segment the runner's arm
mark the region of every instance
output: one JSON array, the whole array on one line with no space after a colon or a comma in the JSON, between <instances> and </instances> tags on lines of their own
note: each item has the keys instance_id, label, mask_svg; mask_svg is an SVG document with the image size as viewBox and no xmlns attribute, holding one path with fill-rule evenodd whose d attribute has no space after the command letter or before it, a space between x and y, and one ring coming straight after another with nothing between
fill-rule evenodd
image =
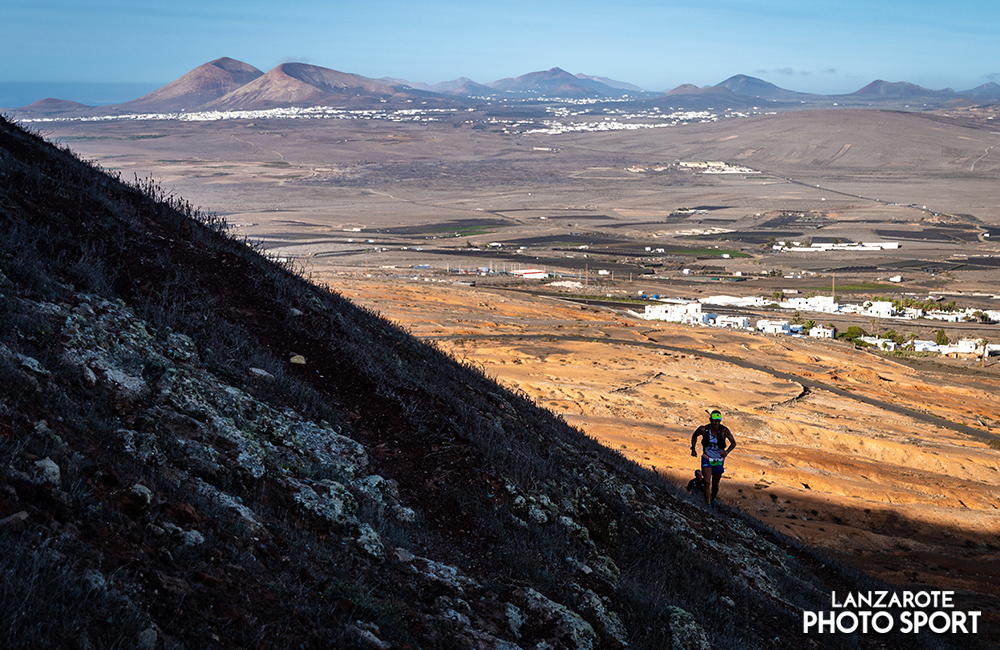
<instances>
[{"instance_id":1,"label":"runner's arm","mask_svg":"<svg viewBox=\"0 0 1000 650\"><path fill-rule=\"evenodd\" d=\"M727 456L730 452L736 448L737 444L733 435L727 427L724 432L725 439L729 441L729 445L725 451L723 452L723 456Z\"/></svg>"}]
</instances>

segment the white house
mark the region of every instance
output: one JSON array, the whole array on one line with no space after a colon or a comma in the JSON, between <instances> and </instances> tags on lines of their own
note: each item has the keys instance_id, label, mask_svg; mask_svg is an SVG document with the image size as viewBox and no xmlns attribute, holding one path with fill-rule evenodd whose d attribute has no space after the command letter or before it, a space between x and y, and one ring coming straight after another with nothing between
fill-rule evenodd
<instances>
[{"instance_id":1,"label":"white house","mask_svg":"<svg viewBox=\"0 0 1000 650\"><path fill-rule=\"evenodd\" d=\"M672 322L703 322L702 305L698 301L672 300L656 305L647 305L642 317L648 320L660 320Z\"/></svg>"},{"instance_id":2,"label":"white house","mask_svg":"<svg viewBox=\"0 0 1000 650\"><path fill-rule=\"evenodd\" d=\"M839 304L830 296L814 296L807 298L792 298L779 304L780 307L790 309L805 311L828 313L837 313L840 309Z\"/></svg>"},{"instance_id":3,"label":"white house","mask_svg":"<svg viewBox=\"0 0 1000 650\"><path fill-rule=\"evenodd\" d=\"M791 325L789 321L785 320L772 320L760 319L756 325L756 329L766 334L779 335L789 335L791 332Z\"/></svg>"},{"instance_id":4,"label":"white house","mask_svg":"<svg viewBox=\"0 0 1000 650\"><path fill-rule=\"evenodd\" d=\"M867 337L859 337L858 340L862 341L878 348L884 351L894 351L896 348L896 342L890 339L884 339L876 337Z\"/></svg>"},{"instance_id":5,"label":"white house","mask_svg":"<svg viewBox=\"0 0 1000 650\"><path fill-rule=\"evenodd\" d=\"M880 318L889 318L895 315L895 309L892 303L888 301L874 301L866 304L865 315Z\"/></svg>"},{"instance_id":6,"label":"white house","mask_svg":"<svg viewBox=\"0 0 1000 650\"><path fill-rule=\"evenodd\" d=\"M835 328L821 326L817 326L810 329L808 333L809 336L815 338L834 338L836 334Z\"/></svg>"},{"instance_id":7,"label":"white house","mask_svg":"<svg viewBox=\"0 0 1000 650\"><path fill-rule=\"evenodd\" d=\"M740 308L755 307L761 307L773 302L756 296L747 297L743 297L724 295L717 295L715 296L710 296L698 299L704 304L710 304Z\"/></svg>"},{"instance_id":8,"label":"white house","mask_svg":"<svg viewBox=\"0 0 1000 650\"><path fill-rule=\"evenodd\" d=\"M750 329L750 319L746 316L718 316L715 320L715 326L720 327L734 329Z\"/></svg>"},{"instance_id":9,"label":"white house","mask_svg":"<svg viewBox=\"0 0 1000 650\"><path fill-rule=\"evenodd\" d=\"M942 354L976 354L980 351L982 347L979 343L980 339L970 338L963 338L957 342L946 345L938 346L938 351Z\"/></svg>"},{"instance_id":10,"label":"white house","mask_svg":"<svg viewBox=\"0 0 1000 650\"><path fill-rule=\"evenodd\" d=\"M947 322L960 322L964 316L960 312L938 311L930 311L924 314L924 317L931 320L939 320Z\"/></svg>"},{"instance_id":11,"label":"white house","mask_svg":"<svg viewBox=\"0 0 1000 650\"><path fill-rule=\"evenodd\" d=\"M714 321L719 316L714 313L706 313L702 312L702 313L688 315L683 317L681 321L682 324L696 325L707 325Z\"/></svg>"}]
</instances>

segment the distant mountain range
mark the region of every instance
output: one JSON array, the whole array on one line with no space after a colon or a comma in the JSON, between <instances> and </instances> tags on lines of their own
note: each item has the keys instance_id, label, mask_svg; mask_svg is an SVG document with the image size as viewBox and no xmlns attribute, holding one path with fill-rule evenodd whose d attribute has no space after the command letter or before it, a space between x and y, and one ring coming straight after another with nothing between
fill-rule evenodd
<instances>
[{"instance_id":1,"label":"distant mountain range","mask_svg":"<svg viewBox=\"0 0 1000 650\"><path fill-rule=\"evenodd\" d=\"M393 78L374 79L303 63L284 63L265 73L246 63L225 57L200 66L172 82L142 97L117 105L94 107L50 97L13 110L15 115L56 116L143 113L167 113L213 110L258 110L285 107L331 106L336 107L357 107L418 105L437 107L472 105L479 100L507 98L629 100L657 106L680 106L690 110L757 107L762 101L785 106L830 103L864 106L911 101L927 103L994 103L1000 100L1000 85L991 82L966 91L931 90L909 83L877 80L848 95L820 95L790 91L760 79L738 74L715 86L698 87L687 83L664 93L653 93L628 83L554 68L481 84L465 77L432 85Z\"/></svg>"}]
</instances>

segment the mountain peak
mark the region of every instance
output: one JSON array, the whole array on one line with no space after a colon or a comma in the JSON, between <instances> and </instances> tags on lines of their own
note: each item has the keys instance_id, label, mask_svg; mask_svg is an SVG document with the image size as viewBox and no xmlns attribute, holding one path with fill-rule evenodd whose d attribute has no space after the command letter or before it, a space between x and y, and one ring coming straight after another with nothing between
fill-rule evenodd
<instances>
[{"instance_id":1,"label":"mountain peak","mask_svg":"<svg viewBox=\"0 0 1000 650\"><path fill-rule=\"evenodd\" d=\"M573 75L558 67L554 67L548 70L533 72L514 78L502 79L489 84L492 89L507 93L531 95L545 97L582 98L618 97L624 94L622 90L585 76Z\"/></svg>"},{"instance_id":2,"label":"mountain peak","mask_svg":"<svg viewBox=\"0 0 1000 650\"><path fill-rule=\"evenodd\" d=\"M170 112L197 109L262 76L263 72L248 64L228 57L222 57L200 66L172 82L140 98L118 105L119 109L136 112Z\"/></svg>"},{"instance_id":3,"label":"mountain peak","mask_svg":"<svg viewBox=\"0 0 1000 650\"><path fill-rule=\"evenodd\" d=\"M763 99L797 99L807 96L809 94L786 90L774 84L758 78L741 74L730 77L716 86L727 88L736 94Z\"/></svg>"},{"instance_id":4,"label":"mountain peak","mask_svg":"<svg viewBox=\"0 0 1000 650\"><path fill-rule=\"evenodd\" d=\"M962 91L958 94L967 95L977 95L989 97L1000 97L1000 84L990 81L972 89Z\"/></svg>"},{"instance_id":5,"label":"mountain peak","mask_svg":"<svg viewBox=\"0 0 1000 650\"><path fill-rule=\"evenodd\" d=\"M300 62L289 62L280 64L261 76L210 103L207 107L226 110L256 110L280 107L314 104L318 102L339 105L351 102L357 103L374 102L392 96L396 91L390 86L372 79Z\"/></svg>"},{"instance_id":6,"label":"mountain peak","mask_svg":"<svg viewBox=\"0 0 1000 650\"><path fill-rule=\"evenodd\" d=\"M931 90L909 82L889 82L882 80L876 80L852 94L859 96L871 96L904 98L911 97L930 97L947 95L954 93L949 89L938 91Z\"/></svg>"},{"instance_id":7,"label":"mountain peak","mask_svg":"<svg viewBox=\"0 0 1000 650\"><path fill-rule=\"evenodd\" d=\"M42 113L47 114L62 113L86 110L92 107L74 101L51 98L45 98L19 108L17 112L30 113Z\"/></svg>"}]
</instances>

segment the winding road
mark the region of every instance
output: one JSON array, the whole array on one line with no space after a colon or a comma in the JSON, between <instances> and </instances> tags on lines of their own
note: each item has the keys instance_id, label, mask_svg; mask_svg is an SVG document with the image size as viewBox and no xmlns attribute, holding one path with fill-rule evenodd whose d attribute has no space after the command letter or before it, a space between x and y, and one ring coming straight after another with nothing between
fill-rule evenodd
<instances>
[{"instance_id":1,"label":"winding road","mask_svg":"<svg viewBox=\"0 0 1000 650\"><path fill-rule=\"evenodd\" d=\"M550 342L554 339L570 342L610 343L650 348L698 356L731 364L747 369L758 371L802 386L808 390L823 390L923 422L950 429L986 441L995 440L996 436L982 430L949 421L931 414L896 405L885 401L872 398L792 374L775 370L766 366L737 357L705 351L667 345L647 335L648 341L632 341L620 339L598 339L593 337L573 336L560 336L554 333L547 334L475 335L468 334L421 337L425 339L440 340L460 339L467 340L481 339L495 341L506 339L516 341L536 339Z\"/></svg>"}]
</instances>

